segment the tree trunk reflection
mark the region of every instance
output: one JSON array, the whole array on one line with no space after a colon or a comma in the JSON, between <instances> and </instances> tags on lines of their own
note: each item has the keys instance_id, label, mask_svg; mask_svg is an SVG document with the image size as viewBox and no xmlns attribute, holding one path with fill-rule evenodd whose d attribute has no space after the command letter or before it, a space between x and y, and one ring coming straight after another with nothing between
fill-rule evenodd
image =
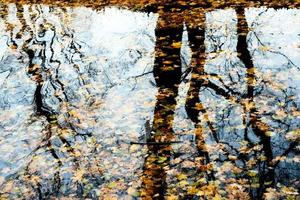
<instances>
[{"instance_id":1,"label":"tree trunk reflection","mask_svg":"<svg viewBox=\"0 0 300 200\"><path fill-rule=\"evenodd\" d=\"M155 106L152 133L151 137L147 142L155 142L159 143L164 142L171 142L175 138L173 128L174 115L176 104L176 99L181 78L181 62L180 51L183 29L183 20L178 13L170 13L166 14L161 14L159 17L157 27L155 32L156 40L154 72L153 72L158 90L156 97L156 104ZM166 194L166 170L169 166L172 148L171 145L148 145L148 155L145 160L144 167L144 171L142 179L142 195L143 199L164 199L164 195Z\"/></svg>"}]
</instances>

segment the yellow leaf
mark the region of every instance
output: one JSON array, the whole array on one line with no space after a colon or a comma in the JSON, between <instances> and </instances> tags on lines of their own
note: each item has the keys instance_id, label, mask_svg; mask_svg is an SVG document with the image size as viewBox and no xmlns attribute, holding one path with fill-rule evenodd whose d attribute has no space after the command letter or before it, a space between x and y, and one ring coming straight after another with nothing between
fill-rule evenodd
<instances>
[{"instance_id":1,"label":"yellow leaf","mask_svg":"<svg viewBox=\"0 0 300 200\"><path fill-rule=\"evenodd\" d=\"M181 181L182 180L186 180L187 178L187 176L186 175L181 173L182 174L178 174L177 177L177 179Z\"/></svg>"},{"instance_id":2,"label":"yellow leaf","mask_svg":"<svg viewBox=\"0 0 300 200\"><path fill-rule=\"evenodd\" d=\"M229 155L228 157L229 159L234 161L237 160L237 156Z\"/></svg>"},{"instance_id":3,"label":"yellow leaf","mask_svg":"<svg viewBox=\"0 0 300 200\"><path fill-rule=\"evenodd\" d=\"M270 47L266 46L260 46L259 49L264 52L271 50L270 49Z\"/></svg>"},{"instance_id":4,"label":"yellow leaf","mask_svg":"<svg viewBox=\"0 0 300 200\"><path fill-rule=\"evenodd\" d=\"M70 116L75 117L75 118L79 116L78 112L76 110L72 110L69 112Z\"/></svg>"},{"instance_id":5,"label":"yellow leaf","mask_svg":"<svg viewBox=\"0 0 300 200\"><path fill-rule=\"evenodd\" d=\"M250 177L254 177L259 173L257 171L251 170L249 172L248 170L248 174Z\"/></svg>"},{"instance_id":6,"label":"yellow leaf","mask_svg":"<svg viewBox=\"0 0 300 200\"><path fill-rule=\"evenodd\" d=\"M164 63L162 64L169 65L173 63L173 61L167 60L162 62Z\"/></svg>"},{"instance_id":7,"label":"yellow leaf","mask_svg":"<svg viewBox=\"0 0 300 200\"><path fill-rule=\"evenodd\" d=\"M184 187L190 184L185 180L183 180L179 182L179 186L182 187Z\"/></svg>"},{"instance_id":8,"label":"yellow leaf","mask_svg":"<svg viewBox=\"0 0 300 200\"><path fill-rule=\"evenodd\" d=\"M203 196L204 194L204 192L200 190L200 191L197 192L198 197L199 196Z\"/></svg>"},{"instance_id":9,"label":"yellow leaf","mask_svg":"<svg viewBox=\"0 0 300 200\"><path fill-rule=\"evenodd\" d=\"M249 101L245 101L244 104L247 111L252 110L250 109L255 108L255 106L254 102Z\"/></svg>"},{"instance_id":10,"label":"yellow leaf","mask_svg":"<svg viewBox=\"0 0 300 200\"><path fill-rule=\"evenodd\" d=\"M85 172L85 170L84 169L81 169L77 170L72 178L74 181L81 181Z\"/></svg>"},{"instance_id":11,"label":"yellow leaf","mask_svg":"<svg viewBox=\"0 0 300 200\"><path fill-rule=\"evenodd\" d=\"M108 186L108 188L112 189L116 187L117 185L117 183L115 182L111 182Z\"/></svg>"},{"instance_id":12,"label":"yellow leaf","mask_svg":"<svg viewBox=\"0 0 300 200\"><path fill-rule=\"evenodd\" d=\"M168 196L167 195L167 200L177 200L178 198L178 196L172 195Z\"/></svg>"},{"instance_id":13,"label":"yellow leaf","mask_svg":"<svg viewBox=\"0 0 300 200\"><path fill-rule=\"evenodd\" d=\"M256 68L252 67L254 68L251 68L247 69L247 72L250 74L255 74L256 70Z\"/></svg>"},{"instance_id":14,"label":"yellow leaf","mask_svg":"<svg viewBox=\"0 0 300 200\"><path fill-rule=\"evenodd\" d=\"M157 162L161 164L162 163L164 163L167 159L167 157L159 157Z\"/></svg>"},{"instance_id":15,"label":"yellow leaf","mask_svg":"<svg viewBox=\"0 0 300 200\"><path fill-rule=\"evenodd\" d=\"M173 48L181 48L181 44L183 43L180 42L174 42L172 45Z\"/></svg>"},{"instance_id":16,"label":"yellow leaf","mask_svg":"<svg viewBox=\"0 0 300 200\"><path fill-rule=\"evenodd\" d=\"M196 103L195 108L197 110L203 110L204 108L202 103Z\"/></svg>"},{"instance_id":17,"label":"yellow leaf","mask_svg":"<svg viewBox=\"0 0 300 200\"><path fill-rule=\"evenodd\" d=\"M216 194L213 198L212 200L222 200L221 196L218 194Z\"/></svg>"},{"instance_id":18,"label":"yellow leaf","mask_svg":"<svg viewBox=\"0 0 300 200\"><path fill-rule=\"evenodd\" d=\"M193 195L197 193L197 190L195 186L188 187L188 191L187 189L188 194Z\"/></svg>"},{"instance_id":19,"label":"yellow leaf","mask_svg":"<svg viewBox=\"0 0 300 200\"><path fill-rule=\"evenodd\" d=\"M294 117L300 117L300 111L293 111L292 114Z\"/></svg>"},{"instance_id":20,"label":"yellow leaf","mask_svg":"<svg viewBox=\"0 0 300 200\"><path fill-rule=\"evenodd\" d=\"M266 136L271 137L275 135L275 133L271 131L267 131L265 134Z\"/></svg>"},{"instance_id":21,"label":"yellow leaf","mask_svg":"<svg viewBox=\"0 0 300 200\"><path fill-rule=\"evenodd\" d=\"M139 192L134 188L133 187L129 187L127 190L127 193L132 196L136 197L139 196Z\"/></svg>"},{"instance_id":22,"label":"yellow leaf","mask_svg":"<svg viewBox=\"0 0 300 200\"><path fill-rule=\"evenodd\" d=\"M130 148L130 153L137 152L137 151L139 148L139 146L137 145L132 145Z\"/></svg>"}]
</instances>

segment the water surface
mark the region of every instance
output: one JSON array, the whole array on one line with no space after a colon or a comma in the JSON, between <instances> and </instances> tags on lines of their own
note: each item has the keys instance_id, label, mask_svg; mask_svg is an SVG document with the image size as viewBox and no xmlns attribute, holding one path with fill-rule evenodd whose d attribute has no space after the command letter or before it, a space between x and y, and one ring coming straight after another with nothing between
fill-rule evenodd
<instances>
[{"instance_id":1,"label":"water surface","mask_svg":"<svg viewBox=\"0 0 300 200\"><path fill-rule=\"evenodd\" d=\"M193 13L192 18L185 18L180 12L158 13L135 12L115 7L107 7L100 10L83 7L50 6L41 4L24 4L1 4L0 31L0 149L0 197L6 199L47 199L51 198L90 199L206 199L235 199L242 197L246 199L299 198L300 86L300 13L298 9L249 8L227 9Z\"/></svg>"}]
</instances>

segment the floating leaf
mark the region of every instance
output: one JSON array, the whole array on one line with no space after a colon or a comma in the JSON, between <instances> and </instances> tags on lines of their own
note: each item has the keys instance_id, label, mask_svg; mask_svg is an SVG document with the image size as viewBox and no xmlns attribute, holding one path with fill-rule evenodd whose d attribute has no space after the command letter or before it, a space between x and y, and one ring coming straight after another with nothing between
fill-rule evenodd
<instances>
[{"instance_id":1,"label":"floating leaf","mask_svg":"<svg viewBox=\"0 0 300 200\"><path fill-rule=\"evenodd\" d=\"M116 187L117 187L118 184L116 182L112 182L108 184L108 188L112 189Z\"/></svg>"},{"instance_id":2,"label":"floating leaf","mask_svg":"<svg viewBox=\"0 0 300 200\"><path fill-rule=\"evenodd\" d=\"M160 164L165 162L167 159L167 157L159 157L157 162Z\"/></svg>"},{"instance_id":3,"label":"floating leaf","mask_svg":"<svg viewBox=\"0 0 300 200\"><path fill-rule=\"evenodd\" d=\"M127 190L127 193L132 196L137 197L139 196L139 192L134 188L133 187L129 187Z\"/></svg>"},{"instance_id":4,"label":"floating leaf","mask_svg":"<svg viewBox=\"0 0 300 200\"><path fill-rule=\"evenodd\" d=\"M173 48L181 48L182 42L174 42L172 45Z\"/></svg>"},{"instance_id":5,"label":"floating leaf","mask_svg":"<svg viewBox=\"0 0 300 200\"><path fill-rule=\"evenodd\" d=\"M177 179L181 181L182 180L186 180L187 178L188 177L184 174L181 173L177 175Z\"/></svg>"}]
</instances>

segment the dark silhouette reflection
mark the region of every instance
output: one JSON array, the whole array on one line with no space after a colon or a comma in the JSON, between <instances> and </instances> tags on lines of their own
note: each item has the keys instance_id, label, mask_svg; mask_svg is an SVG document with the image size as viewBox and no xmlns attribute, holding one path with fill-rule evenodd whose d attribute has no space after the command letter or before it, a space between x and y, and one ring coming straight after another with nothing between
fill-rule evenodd
<instances>
[{"instance_id":1,"label":"dark silhouette reflection","mask_svg":"<svg viewBox=\"0 0 300 200\"><path fill-rule=\"evenodd\" d=\"M262 196L266 188L265 183L267 183L272 186L275 180L274 169L272 165L273 155L271 144L271 138L266 134L270 129L267 124L263 122L258 114L257 106L254 101L256 80L257 78L255 72L256 70L253 63L250 53L248 49L247 37L249 32L249 28L247 24L245 13L245 9L242 7L236 8L237 18L237 32L238 36L237 49L238 57L243 63L246 69L246 73L247 93L246 97L243 103L243 106L245 114L249 113L249 122L254 134L260 138L260 143L264 152L266 158L265 162L266 166L263 170L259 178L259 187L257 192L259 197ZM246 106L247 105L251 105L250 108Z\"/></svg>"},{"instance_id":2,"label":"dark silhouette reflection","mask_svg":"<svg viewBox=\"0 0 300 200\"><path fill-rule=\"evenodd\" d=\"M181 62L180 51L183 29L183 17L178 13L164 13L159 16L158 22L155 33L156 39L156 45L155 52L156 52L154 68L153 72L158 90L156 97L157 101L155 106L153 123L152 127L153 133L147 142L156 142L158 145L152 145L148 145L148 155L145 160L144 168L144 172L142 176L142 197L145 199L164 199L166 192L166 168L169 166L171 153L171 145L159 145L161 142L171 142L174 138L173 123L176 104L176 99L181 78Z\"/></svg>"},{"instance_id":3,"label":"dark silhouette reflection","mask_svg":"<svg viewBox=\"0 0 300 200\"><path fill-rule=\"evenodd\" d=\"M155 50L156 54L154 68L153 72L158 90L157 99L154 112L153 127L153 134L148 142L155 142L155 145L151 144L148 145L148 155L145 161L144 168L144 172L142 178L143 183L142 196L146 199L164 199L164 196L167 196L166 189L166 172L165 170L169 168L172 148L171 145L175 138L173 128L174 115L179 84L181 83L183 74L181 68L181 46L183 30L183 22L185 22L187 28L189 43L192 53L191 67L187 69L192 75L186 101L186 109L188 116L195 124L195 133L198 152L198 157L199 165L201 166L209 163L209 156L205 146L205 140L203 136L203 131L200 123L199 116L200 112L208 118L205 110L199 98L199 91L204 82L205 44L204 46L205 34L204 24L205 22L205 14L202 9L197 15L189 16L184 16L179 12L160 13L156 30L156 46ZM162 145L161 142L170 142L170 145ZM210 123L209 126L214 129ZM202 173L201 170L197 173Z\"/></svg>"},{"instance_id":4,"label":"dark silhouette reflection","mask_svg":"<svg viewBox=\"0 0 300 200\"><path fill-rule=\"evenodd\" d=\"M199 118L199 114L205 115L206 120L207 118L206 111L199 97L201 87L203 87L205 80L204 76L205 76L204 68L205 62L205 43L204 45L205 37L205 25L204 27L205 19L205 13L201 13L198 24L197 22L198 27L191 23L187 22L187 26L188 36L190 46L192 54L190 68L191 73L190 86L187 94L185 108L188 116L195 125L195 134L198 151L199 155L205 156L206 159L209 160L208 154L207 154L203 135L203 131L201 126L201 122Z\"/></svg>"}]
</instances>

